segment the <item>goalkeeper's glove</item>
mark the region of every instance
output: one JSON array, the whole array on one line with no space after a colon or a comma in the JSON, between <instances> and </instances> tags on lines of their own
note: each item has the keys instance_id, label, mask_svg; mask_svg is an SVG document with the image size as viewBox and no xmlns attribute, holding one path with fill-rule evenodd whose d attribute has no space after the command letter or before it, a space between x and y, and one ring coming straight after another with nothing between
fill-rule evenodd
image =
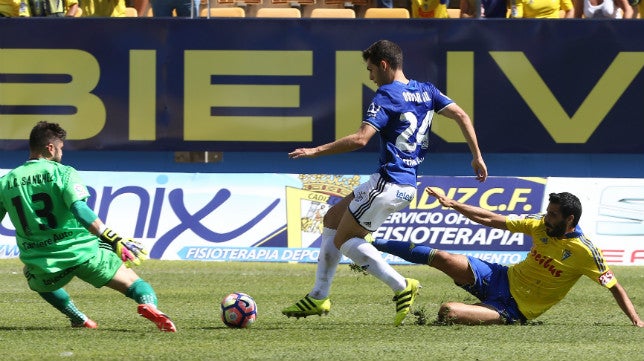
<instances>
[{"instance_id":1,"label":"goalkeeper's glove","mask_svg":"<svg viewBox=\"0 0 644 361\"><path fill-rule=\"evenodd\" d=\"M137 242L132 239L124 239L110 228L106 228L99 236L100 240L110 245L112 249L121 259L128 268L140 265L142 261L146 260L148 253L139 242Z\"/></svg>"}]
</instances>

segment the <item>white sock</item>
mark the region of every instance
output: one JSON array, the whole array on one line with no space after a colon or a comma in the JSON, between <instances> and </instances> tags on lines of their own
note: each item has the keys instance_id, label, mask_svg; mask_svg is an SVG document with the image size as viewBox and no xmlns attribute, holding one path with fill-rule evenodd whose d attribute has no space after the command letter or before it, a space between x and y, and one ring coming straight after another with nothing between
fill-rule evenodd
<instances>
[{"instance_id":1,"label":"white sock","mask_svg":"<svg viewBox=\"0 0 644 361\"><path fill-rule=\"evenodd\" d=\"M339 263L342 257L342 253L335 247L334 240L336 230L324 227L322 234L322 238L316 274L316 278L314 286L312 290L308 295L315 299L323 299L329 296L331 285Z\"/></svg>"},{"instance_id":2,"label":"white sock","mask_svg":"<svg viewBox=\"0 0 644 361\"><path fill-rule=\"evenodd\" d=\"M340 251L346 256L353 260L353 262L364 269L369 273L382 281L386 284L395 292L403 291L406 287L406 282L405 278L392 268L381 256L379 251L370 243L361 238L351 238L341 246Z\"/></svg>"}]
</instances>

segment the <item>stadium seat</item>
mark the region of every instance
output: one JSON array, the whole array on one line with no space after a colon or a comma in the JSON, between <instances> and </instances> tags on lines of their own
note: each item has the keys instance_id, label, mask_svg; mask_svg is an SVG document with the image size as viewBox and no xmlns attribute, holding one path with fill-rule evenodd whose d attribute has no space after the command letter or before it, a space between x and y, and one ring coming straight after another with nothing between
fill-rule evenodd
<instances>
[{"instance_id":1,"label":"stadium seat","mask_svg":"<svg viewBox=\"0 0 644 361\"><path fill-rule=\"evenodd\" d=\"M276 8L265 7L258 9L256 17L261 18L301 18L301 11L296 8Z\"/></svg>"},{"instance_id":2,"label":"stadium seat","mask_svg":"<svg viewBox=\"0 0 644 361\"><path fill-rule=\"evenodd\" d=\"M405 8L370 8L366 10L364 17L367 18L410 18L409 11Z\"/></svg>"},{"instance_id":3,"label":"stadium seat","mask_svg":"<svg viewBox=\"0 0 644 361\"><path fill-rule=\"evenodd\" d=\"M337 8L317 8L312 10L310 17L313 18L356 18L355 10L348 8L343 9Z\"/></svg>"},{"instance_id":4,"label":"stadium seat","mask_svg":"<svg viewBox=\"0 0 644 361\"><path fill-rule=\"evenodd\" d=\"M125 10L125 17L138 17L138 11L133 7L126 7Z\"/></svg>"},{"instance_id":5,"label":"stadium seat","mask_svg":"<svg viewBox=\"0 0 644 361\"><path fill-rule=\"evenodd\" d=\"M246 15L245 10L240 7L216 7L214 8L206 9L202 9L200 13L200 17L204 18L205 17L245 17Z\"/></svg>"},{"instance_id":6,"label":"stadium seat","mask_svg":"<svg viewBox=\"0 0 644 361\"><path fill-rule=\"evenodd\" d=\"M449 18L460 18L460 16L461 10L458 8L448 8L447 10Z\"/></svg>"}]
</instances>

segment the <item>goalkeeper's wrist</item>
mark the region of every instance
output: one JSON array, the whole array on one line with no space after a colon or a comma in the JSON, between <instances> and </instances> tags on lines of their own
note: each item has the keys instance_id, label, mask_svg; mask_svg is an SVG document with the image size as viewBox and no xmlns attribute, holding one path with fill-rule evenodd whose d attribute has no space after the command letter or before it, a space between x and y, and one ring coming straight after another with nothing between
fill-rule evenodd
<instances>
[{"instance_id":1,"label":"goalkeeper's wrist","mask_svg":"<svg viewBox=\"0 0 644 361\"><path fill-rule=\"evenodd\" d=\"M104 224L101 224L101 225L98 231L98 234L101 235L109 228Z\"/></svg>"},{"instance_id":2,"label":"goalkeeper's wrist","mask_svg":"<svg viewBox=\"0 0 644 361\"><path fill-rule=\"evenodd\" d=\"M102 227L103 229L101 233L100 232L99 237L102 241L113 245L113 246L123 240L123 239L119 234L115 232L111 229L107 227Z\"/></svg>"}]
</instances>

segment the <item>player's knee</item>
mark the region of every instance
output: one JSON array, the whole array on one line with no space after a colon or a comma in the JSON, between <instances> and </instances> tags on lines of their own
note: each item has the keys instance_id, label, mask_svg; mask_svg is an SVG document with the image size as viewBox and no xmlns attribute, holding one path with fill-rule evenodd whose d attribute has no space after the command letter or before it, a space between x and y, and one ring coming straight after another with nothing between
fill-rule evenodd
<instances>
[{"instance_id":1,"label":"player's knee","mask_svg":"<svg viewBox=\"0 0 644 361\"><path fill-rule=\"evenodd\" d=\"M458 323L459 314L458 313L458 308L456 304L452 302L447 302L440 305L438 313L438 321L442 323L450 324L454 323Z\"/></svg>"}]
</instances>

